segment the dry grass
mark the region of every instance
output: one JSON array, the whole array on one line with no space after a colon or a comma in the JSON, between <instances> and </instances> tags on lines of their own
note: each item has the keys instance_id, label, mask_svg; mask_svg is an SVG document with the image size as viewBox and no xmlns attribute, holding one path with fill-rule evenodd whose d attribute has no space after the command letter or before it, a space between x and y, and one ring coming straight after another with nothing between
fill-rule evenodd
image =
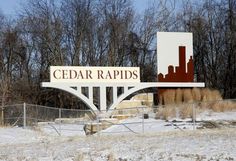
<instances>
[{"instance_id":1,"label":"dry grass","mask_svg":"<svg viewBox=\"0 0 236 161\"><path fill-rule=\"evenodd\" d=\"M164 104L169 106L162 106L165 108L159 108L156 117L162 119L167 120L170 118L176 117L177 113L179 117L183 119L187 118L191 118L193 117L192 104L185 104L183 103L188 103L199 102L197 106L196 113L202 112L209 109L215 112L222 112L236 110L236 102L228 101L223 101L222 97L219 91L217 90L213 90L206 88L202 89L198 88L195 88L191 89L179 89L173 90L173 89L165 91L162 96L164 101ZM174 104L178 104L178 107L174 106ZM172 103L172 108L171 106Z\"/></svg>"},{"instance_id":2,"label":"dry grass","mask_svg":"<svg viewBox=\"0 0 236 161\"><path fill-rule=\"evenodd\" d=\"M158 108L158 110L156 114L156 119L159 119L168 120L172 118L179 118L184 119L189 118L193 118L193 107L192 109L193 105L191 104L184 104L176 106L171 105L173 106L170 105ZM200 113L200 109L195 109L195 114Z\"/></svg>"},{"instance_id":3,"label":"dry grass","mask_svg":"<svg viewBox=\"0 0 236 161\"><path fill-rule=\"evenodd\" d=\"M179 107L179 115L181 119L192 118L193 114L193 112L192 105L188 104L184 105L183 105Z\"/></svg>"},{"instance_id":4,"label":"dry grass","mask_svg":"<svg viewBox=\"0 0 236 161\"><path fill-rule=\"evenodd\" d=\"M212 106L212 102L204 102L206 101L199 103L198 107L199 105L199 109L200 108L203 110L209 109L210 106Z\"/></svg>"},{"instance_id":5,"label":"dry grass","mask_svg":"<svg viewBox=\"0 0 236 161\"><path fill-rule=\"evenodd\" d=\"M193 88L192 91L193 100L196 101L201 101L201 92L199 88Z\"/></svg>"},{"instance_id":6,"label":"dry grass","mask_svg":"<svg viewBox=\"0 0 236 161\"><path fill-rule=\"evenodd\" d=\"M176 116L176 110L174 106L164 106L166 107L161 107L159 108L157 113L156 118L159 119L167 120Z\"/></svg>"},{"instance_id":7,"label":"dry grass","mask_svg":"<svg viewBox=\"0 0 236 161\"><path fill-rule=\"evenodd\" d=\"M84 161L85 159L84 155L81 151L77 156L76 155L74 161Z\"/></svg>"},{"instance_id":8,"label":"dry grass","mask_svg":"<svg viewBox=\"0 0 236 161\"><path fill-rule=\"evenodd\" d=\"M175 117L180 117L178 118L184 119L189 118L193 118L193 104L180 104L176 106L174 105L170 105L158 108L157 115L156 113L156 118L159 119L168 120ZM217 101L215 102L209 102L211 103L205 102L201 103L198 107L195 108L195 111L196 115L207 110L211 110L214 112L221 112L232 111L236 110L236 102L228 101ZM178 116L177 115L178 113Z\"/></svg>"},{"instance_id":9,"label":"dry grass","mask_svg":"<svg viewBox=\"0 0 236 161\"><path fill-rule=\"evenodd\" d=\"M192 120L194 116L193 111L193 104L180 104L176 106L174 105L170 105L162 107L159 107L156 114L156 118L159 119L168 120L172 118L182 118L180 119L192 118ZM210 109L211 110L215 112L221 112L233 110L236 110L236 103L231 102L227 101L228 102L220 102L212 104L212 106L210 106L210 105L205 108L198 108L201 106L195 107L195 116L198 115L198 114Z\"/></svg>"},{"instance_id":10,"label":"dry grass","mask_svg":"<svg viewBox=\"0 0 236 161\"><path fill-rule=\"evenodd\" d=\"M215 100L222 100L222 97L219 91L217 90L213 90L211 91L212 99Z\"/></svg>"},{"instance_id":11,"label":"dry grass","mask_svg":"<svg viewBox=\"0 0 236 161\"><path fill-rule=\"evenodd\" d=\"M210 89L206 88L205 88L201 90L201 96L202 100L200 100L204 102L213 101L213 97Z\"/></svg>"},{"instance_id":12,"label":"dry grass","mask_svg":"<svg viewBox=\"0 0 236 161\"><path fill-rule=\"evenodd\" d=\"M159 103L160 105L164 104L163 97L163 95L160 95L159 98Z\"/></svg>"},{"instance_id":13,"label":"dry grass","mask_svg":"<svg viewBox=\"0 0 236 161\"><path fill-rule=\"evenodd\" d=\"M179 104L183 102L183 93L181 89L179 87L176 91L175 100L176 104Z\"/></svg>"},{"instance_id":14,"label":"dry grass","mask_svg":"<svg viewBox=\"0 0 236 161\"><path fill-rule=\"evenodd\" d=\"M216 103L211 106L211 109L216 112L223 112L224 110L224 103L222 102L218 102L220 103Z\"/></svg>"},{"instance_id":15,"label":"dry grass","mask_svg":"<svg viewBox=\"0 0 236 161\"><path fill-rule=\"evenodd\" d=\"M170 104L174 104L175 102L175 90L168 90L164 92L163 95L164 104L166 105Z\"/></svg>"},{"instance_id":16,"label":"dry grass","mask_svg":"<svg viewBox=\"0 0 236 161\"><path fill-rule=\"evenodd\" d=\"M202 97L201 95L202 100L201 98L202 103L201 104L201 108L205 109L203 108L206 108L207 109L211 107L215 104L214 101L217 101L222 100L222 97L219 91L217 90L211 90L209 89L205 88L201 90L201 93ZM216 109L216 104L215 107Z\"/></svg>"},{"instance_id":17,"label":"dry grass","mask_svg":"<svg viewBox=\"0 0 236 161\"><path fill-rule=\"evenodd\" d=\"M160 103L164 105L173 104L187 103L196 102L201 102L199 101L206 102L222 100L222 97L219 91L217 90L213 90L206 88L201 89L197 88L189 89L181 89L177 88L179 89L170 89L165 91L160 97Z\"/></svg>"},{"instance_id":18,"label":"dry grass","mask_svg":"<svg viewBox=\"0 0 236 161\"><path fill-rule=\"evenodd\" d=\"M189 103L193 102L193 98L192 94L191 89L184 89L183 92L183 98L184 102Z\"/></svg>"},{"instance_id":19,"label":"dry grass","mask_svg":"<svg viewBox=\"0 0 236 161\"><path fill-rule=\"evenodd\" d=\"M219 101L217 102L216 102L211 106L210 107L213 111L218 112L222 112L236 110L236 103L235 103L231 101Z\"/></svg>"},{"instance_id":20,"label":"dry grass","mask_svg":"<svg viewBox=\"0 0 236 161\"><path fill-rule=\"evenodd\" d=\"M111 154L108 154L107 159L107 161L115 161L115 157L113 153L109 153Z\"/></svg>"}]
</instances>

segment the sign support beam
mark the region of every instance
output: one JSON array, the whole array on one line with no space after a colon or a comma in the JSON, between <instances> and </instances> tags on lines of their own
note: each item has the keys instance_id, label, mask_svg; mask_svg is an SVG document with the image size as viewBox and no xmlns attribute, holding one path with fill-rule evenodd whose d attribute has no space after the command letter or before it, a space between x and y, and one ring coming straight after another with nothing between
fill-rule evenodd
<instances>
[{"instance_id":1,"label":"sign support beam","mask_svg":"<svg viewBox=\"0 0 236 161\"><path fill-rule=\"evenodd\" d=\"M89 106L89 108L95 112L96 113L97 113L101 112L106 114L107 110L111 111L115 109L119 103L123 100L128 96L133 93L146 88L160 87L163 88L186 88L201 87L205 87L205 83L200 83L180 82L182 83L176 82L156 82L128 83L76 83L61 83L47 82L43 82L41 85L42 87L57 88L68 92L74 95L80 99ZM99 87L100 89L100 107L96 107L93 102L93 87ZM112 104L108 107L107 106L106 88L108 87L112 87L113 100ZM81 93L81 87L88 87L88 91L89 91L88 97ZM123 87L124 91L121 95L117 96L117 87ZM72 88L77 86L77 89Z\"/></svg>"}]
</instances>

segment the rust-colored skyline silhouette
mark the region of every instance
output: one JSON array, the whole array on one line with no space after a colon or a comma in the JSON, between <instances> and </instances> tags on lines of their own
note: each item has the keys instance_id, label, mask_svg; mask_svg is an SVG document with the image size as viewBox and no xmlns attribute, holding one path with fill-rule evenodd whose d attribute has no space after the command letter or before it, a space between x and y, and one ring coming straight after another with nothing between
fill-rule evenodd
<instances>
[{"instance_id":1,"label":"rust-colored skyline silhouette","mask_svg":"<svg viewBox=\"0 0 236 161\"><path fill-rule=\"evenodd\" d=\"M194 80L194 73L193 62L193 58L191 55L187 65L186 62L186 53L185 46L179 46L179 66L176 66L175 69L175 73L174 71L174 67L173 65L169 65L168 68L168 74L165 75L165 76L161 73L158 74L158 81L161 82L193 82ZM186 69L186 64L187 66L187 72Z\"/></svg>"}]
</instances>

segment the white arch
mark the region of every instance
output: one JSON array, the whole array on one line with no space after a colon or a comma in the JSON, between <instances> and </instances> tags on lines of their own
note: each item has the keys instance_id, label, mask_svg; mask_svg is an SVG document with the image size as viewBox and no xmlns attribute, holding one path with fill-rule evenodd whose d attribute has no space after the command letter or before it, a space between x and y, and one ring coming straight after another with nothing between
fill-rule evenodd
<instances>
[{"instance_id":1,"label":"white arch","mask_svg":"<svg viewBox=\"0 0 236 161\"><path fill-rule=\"evenodd\" d=\"M156 82L150 83L152 82L138 83L98 83L78 83L80 84L74 83L69 83L71 84L65 83L64 83L43 82L41 87L48 87L60 89L68 92L74 95L79 98L92 109L95 113L102 112L103 112L101 109L105 109L101 106L106 106L106 97L100 97L100 103L101 103L102 101L102 105L100 104L100 108L100 112L97 107L93 104L93 100L91 92L89 97L88 99L83 93L82 95L81 90L80 92L81 87L90 87L90 89L94 87L99 87L100 89L100 96L102 95L106 95L106 87L112 87L116 89L113 92L113 97L114 95L115 99L109 109L111 111L124 99L131 94L142 89L154 87L170 88L173 87L204 87L205 85L204 83L200 83L180 82ZM117 93L115 92L117 87L124 87L124 93L122 94L117 98ZM77 86L77 89L72 88Z\"/></svg>"},{"instance_id":2,"label":"white arch","mask_svg":"<svg viewBox=\"0 0 236 161\"><path fill-rule=\"evenodd\" d=\"M59 86L55 84L46 82L42 83L43 88L44 87L55 88L62 90L63 90L72 94L79 98L86 104L95 112L97 113L98 111L97 107L94 105L92 101L76 90L72 88L69 86L65 86L63 85Z\"/></svg>"},{"instance_id":3,"label":"white arch","mask_svg":"<svg viewBox=\"0 0 236 161\"><path fill-rule=\"evenodd\" d=\"M162 82L150 83L152 82L148 82L146 83L142 83L136 84L133 86L127 86L130 87L134 87L132 88L127 90L127 92L125 92L118 97L117 101L112 104L109 109L110 110L114 110L115 107L123 100L128 96L133 93L143 89L154 87L164 87L162 88L170 87L168 88L173 87L203 87L206 85L203 83L193 83L187 82L185 83L173 82L174 83L170 82L166 83Z\"/></svg>"},{"instance_id":4,"label":"white arch","mask_svg":"<svg viewBox=\"0 0 236 161\"><path fill-rule=\"evenodd\" d=\"M128 89L128 91L124 93L119 96L116 102L112 102L114 103L110 106L109 110L114 110L116 106L128 96L133 93L143 89L154 87L156 87L156 84L143 84L142 82L142 85L136 86L129 86L129 87L134 87L130 89Z\"/></svg>"}]
</instances>

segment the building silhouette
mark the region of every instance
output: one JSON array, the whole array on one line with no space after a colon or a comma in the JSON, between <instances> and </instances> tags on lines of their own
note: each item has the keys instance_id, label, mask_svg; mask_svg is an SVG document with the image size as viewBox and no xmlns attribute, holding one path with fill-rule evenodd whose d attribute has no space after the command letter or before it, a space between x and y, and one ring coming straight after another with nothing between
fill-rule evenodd
<instances>
[{"instance_id":1,"label":"building silhouette","mask_svg":"<svg viewBox=\"0 0 236 161\"><path fill-rule=\"evenodd\" d=\"M169 65L168 68L168 72L165 76L161 73L158 74L158 81L161 82L193 82L194 78L193 58L191 55L190 58L187 64L186 63L186 51L185 46L179 46L179 66L176 66L175 69L175 73L174 71L174 67L173 65ZM187 67L187 72L186 69L186 65Z\"/></svg>"}]
</instances>

